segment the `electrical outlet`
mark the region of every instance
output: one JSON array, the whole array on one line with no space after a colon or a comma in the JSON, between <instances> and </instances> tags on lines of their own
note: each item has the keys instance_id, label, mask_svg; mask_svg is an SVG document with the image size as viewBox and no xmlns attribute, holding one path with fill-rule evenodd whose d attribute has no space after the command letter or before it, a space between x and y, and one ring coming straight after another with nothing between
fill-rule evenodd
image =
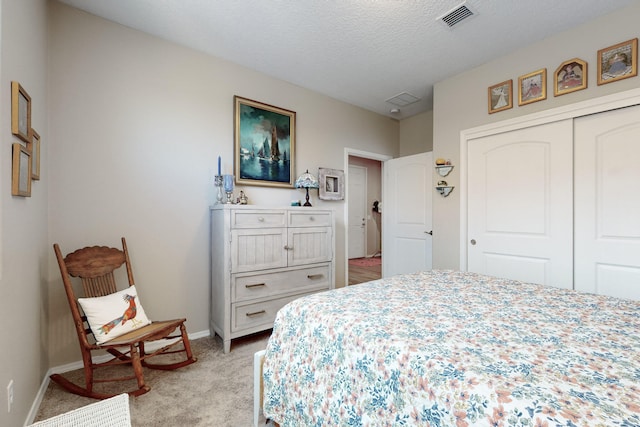
<instances>
[{"instance_id":1,"label":"electrical outlet","mask_svg":"<svg viewBox=\"0 0 640 427\"><path fill-rule=\"evenodd\" d=\"M10 412L13 404L14 399L13 380L10 380L9 384L7 386L7 396L8 408L8 412Z\"/></svg>"}]
</instances>

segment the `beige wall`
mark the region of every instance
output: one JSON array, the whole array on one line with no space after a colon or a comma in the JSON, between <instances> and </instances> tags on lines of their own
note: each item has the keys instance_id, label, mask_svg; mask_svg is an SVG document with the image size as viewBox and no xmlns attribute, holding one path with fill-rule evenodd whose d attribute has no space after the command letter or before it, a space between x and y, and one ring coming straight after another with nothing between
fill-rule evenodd
<instances>
[{"instance_id":1,"label":"beige wall","mask_svg":"<svg viewBox=\"0 0 640 427\"><path fill-rule=\"evenodd\" d=\"M433 109L400 121L399 139L400 143L400 156L406 156L431 151L433 150Z\"/></svg>"},{"instance_id":2,"label":"beige wall","mask_svg":"<svg viewBox=\"0 0 640 427\"><path fill-rule=\"evenodd\" d=\"M0 122L2 149L0 156L0 237L0 311L3 321L1 336L2 348L0 352L0 387L1 393L0 426L17 426L23 424L48 366L47 353L46 317L47 313L45 289L49 248L47 224L48 195L47 154L49 143L47 115L46 59L47 37L47 0L3 0L0 4L0 42L1 46L0 69L2 101L0 105ZM18 81L32 98L32 127L40 134L42 142L41 166L41 180L32 182L31 198L11 196L12 143L21 141L11 134L11 110L10 93L11 81ZM11 412L7 413L6 388L10 380L14 380L14 404Z\"/></svg>"},{"instance_id":3,"label":"beige wall","mask_svg":"<svg viewBox=\"0 0 640 427\"><path fill-rule=\"evenodd\" d=\"M50 143L50 241L60 243L64 252L92 243L118 245L120 236L127 237L137 284L146 310L156 318L186 316L189 333L208 330L209 288L209 206L216 200L212 183L218 154L222 157L223 169L230 173L233 159L233 95L239 95L297 112L296 175L323 167L343 169L344 146L396 157L398 148L398 122L252 71L75 10L58 3L52 3ZM51 252L49 282L50 357L52 366L78 360L79 355L58 272ZM243 188L251 204L283 206L303 197L301 190L247 187ZM344 285L344 203L321 201L313 191L311 195L314 207L335 209L338 229L336 234L337 286Z\"/></svg>"},{"instance_id":4,"label":"beige wall","mask_svg":"<svg viewBox=\"0 0 640 427\"><path fill-rule=\"evenodd\" d=\"M631 6L530 46L436 84L434 88L434 157L450 158L454 165L458 165L460 158L460 131L489 123L500 121L617 92L640 87L640 76L600 86L597 85L597 50L640 36L637 23L640 18L640 2L634 2ZM448 198L434 197L434 251L433 262L434 268L459 268L460 250L460 192L454 190ZM588 62L588 89L557 97L553 97L553 73L561 63L576 56ZM547 68L547 100L517 107L517 77L542 68ZM512 109L490 115L487 111L487 87L509 79L514 79L514 105ZM450 185L459 186L460 169L455 167L447 179Z\"/></svg>"}]
</instances>

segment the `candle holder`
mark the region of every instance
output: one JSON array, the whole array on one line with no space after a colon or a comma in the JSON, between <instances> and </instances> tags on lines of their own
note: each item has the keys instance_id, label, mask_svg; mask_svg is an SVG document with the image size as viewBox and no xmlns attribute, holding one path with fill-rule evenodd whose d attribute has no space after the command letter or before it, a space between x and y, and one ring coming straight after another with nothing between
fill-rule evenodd
<instances>
[{"instance_id":1,"label":"candle holder","mask_svg":"<svg viewBox=\"0 0 640 427\"><path fill-rule=\"evenodd\" d=\"M215 188L216 186L218 190L216 198L216 203L221 204L223 203L223 196L222 192L223 182L223 176L221 175L217 175L215 176L214 177L214 182Z\"/></svg>"},{"instance_id":2,"label":"candle holder","mask_svg":"<svg viewBox=\"0 0 640 427\"><path fill-rule=\"evenodd\" d=\"M233 194L234 184L233 175L224 175L223 177L224 185L224 189L226 193L227 199L225 203L228 204L232 204L233 202Z\"/></svg>"}]
</instances>

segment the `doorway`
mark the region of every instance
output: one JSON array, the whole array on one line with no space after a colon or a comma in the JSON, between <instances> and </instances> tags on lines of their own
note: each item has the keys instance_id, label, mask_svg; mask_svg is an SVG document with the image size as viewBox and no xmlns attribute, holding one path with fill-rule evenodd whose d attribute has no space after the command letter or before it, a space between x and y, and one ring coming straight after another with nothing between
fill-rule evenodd
<instances>
[{"instance_id":1,"label":"doorway","mask_svg":"<svg viewBox=\"0 0 640 427\"><path fill-rule=\"evenodd\" d=\"M346 187L345 202L345 228L347 235L345 239L345 282L347 286L380 278L382 273L382 232L381 213L373 206L382 204L383 170L383 162L392 157L345 148Z\"/></svg>"}]
</instances>

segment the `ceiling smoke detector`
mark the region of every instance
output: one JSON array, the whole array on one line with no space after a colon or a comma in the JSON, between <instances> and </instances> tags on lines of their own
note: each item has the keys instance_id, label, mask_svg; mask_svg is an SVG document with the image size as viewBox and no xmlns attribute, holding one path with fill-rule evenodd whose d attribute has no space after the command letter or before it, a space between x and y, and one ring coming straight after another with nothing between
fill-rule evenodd
<instances>
[{"instance_id":1,"label":"ceiling smoke detector","mask_svg":"<svg viewBox=\"0 0 640 427\"><path fill-rule=\"evenodd\" d=\"M448 28L452 28L456 25L467 19L477 15L478 14L465 3L467 2L463 2L463 3L436 19Z\"/></svg>"}]
</instances>

